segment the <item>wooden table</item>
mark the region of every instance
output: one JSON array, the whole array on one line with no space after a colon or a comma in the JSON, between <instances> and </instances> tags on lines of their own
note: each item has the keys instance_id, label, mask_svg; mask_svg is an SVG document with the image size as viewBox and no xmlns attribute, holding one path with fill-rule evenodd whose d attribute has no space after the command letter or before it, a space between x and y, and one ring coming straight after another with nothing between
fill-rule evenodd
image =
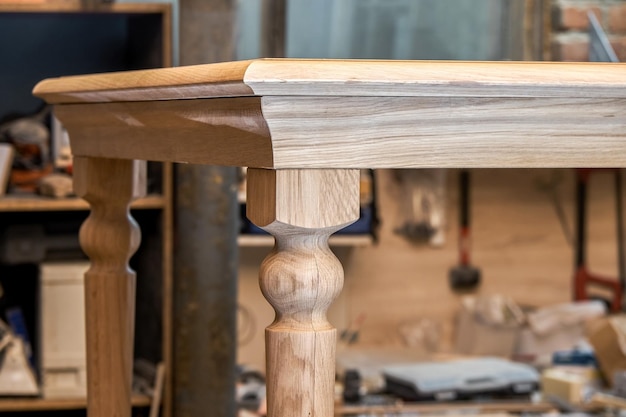
<instances>
[{"instance_id":1,"label":"wooden table","mask_svg":"<svg viewBox=\"0 0 626 417\"><path fill-rule=\"evenodd\" d=\"M91 204L91 215L81 230L81 244L93 263L86 275L86 296L89 410L91 417L129 416L134 302L134 276L127 261L138 245L141 233L129 213L129 201L145 192L145 160L248 166L248 218L275 236L276 247L259 268L261 289L276 311L276 319L266 330L269 417L333 416L335 329L326 321L325 311L342 288L343 270L327 245L328 236L359 218L359 168L490 167L626 167L626 66L621 64L518 63L286 60L258 60L250 61L45 80L35 87L34 94L57 106L55 111L69 132L75 160L75 191Z\"/></svg>"}]
</instances>

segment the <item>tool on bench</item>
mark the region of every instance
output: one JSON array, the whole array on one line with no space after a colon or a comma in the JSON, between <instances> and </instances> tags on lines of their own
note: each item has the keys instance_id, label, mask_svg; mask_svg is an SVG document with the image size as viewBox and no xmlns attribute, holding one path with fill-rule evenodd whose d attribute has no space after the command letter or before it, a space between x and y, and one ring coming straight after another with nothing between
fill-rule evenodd
<instances>
[{"instance_id":1,"label":"tool on bench","mask_svg":"<svg viewBox=\"0 0 626 417\"><path fill-rule=\"evenodd\" d=\"M622 296L626 279L626 272L624 266L624 240L623 233L622 200L621 170L617 169L613 170L615 182L616 216L618 263L618 279L590 273L586 264L586 227L587 189L589 177L593 169L577 169L576 235L576 250L574 284L574 300L586 300L594 298L588 290L592 287L602 288L611 292L612 298L606 301L611 312L619 312L622 307Z\"/></svg>"},{"instance_id":2,"label":"tool on bench","mask_svg":"<svg viewBox=\"0 0 626 417\"><path fill-rule=\"evenodd\" d=\"M480 284L481 276L481 270L470 265L470 249L471 245L470 236L470 174L468 170L461 170L459 174L459 211L460 215L459 236L459 264L450 270L449 275L449 282L452 289L458 291L471 290L475 288Z\"/></svg>"}]
</instances>

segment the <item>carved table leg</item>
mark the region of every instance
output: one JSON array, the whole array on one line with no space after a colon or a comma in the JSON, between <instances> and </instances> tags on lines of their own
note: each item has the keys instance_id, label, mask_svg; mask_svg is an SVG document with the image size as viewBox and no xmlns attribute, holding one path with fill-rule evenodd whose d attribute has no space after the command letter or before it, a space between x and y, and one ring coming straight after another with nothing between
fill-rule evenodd
<instances>
[{"instance_id":1,"label":"carved table leg","mask_svg":"<svg viewBox=\"0 0 626 417\"><path fill-rule=\"evenodd\" d=\"M333 417L336 331L326 319L326 310L341 290L343 283L343 268L328 246L328 237L359 218L359 170L280 170L248 169L248 181L247 214L252 222L274 235L276 241L274 249L261 265L260 285L264 295L276 311L276 319L266 330L266 345L268 417Z\"/></svg>"},{"instance_id":2,"label":"carved table leg","mask_svg":"<svg viewBox=\"0 0 626 417\"><path fill-rule=\"evenodd\" d=\"M81 247L91 260L91 268L85 273L85 287L88 411L89 417L131 417L132 352L133 348L135 293L135 273L128 266L129 259L140 244L140 229L130 214L129 207L131 199L145 194L145 161L76 157L74 161L74 191L90 203L91 213L82 226L80 232Z\"/></svg>"}]
</instances>

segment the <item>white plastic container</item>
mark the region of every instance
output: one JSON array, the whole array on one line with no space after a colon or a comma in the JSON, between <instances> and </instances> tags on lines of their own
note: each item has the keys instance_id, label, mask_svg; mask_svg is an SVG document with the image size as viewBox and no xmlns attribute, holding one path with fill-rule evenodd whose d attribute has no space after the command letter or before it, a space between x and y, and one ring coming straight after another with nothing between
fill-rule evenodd
<instances>
[{"instance_id":1,"label":"white plastic container","mask_svg":"<svg viewBox=\"0 0 626 417\"><path fill-rule=\"evenodd\" d=\"M43 393L45 398L73 398L86 396L86 353L85 330L84 289L84 274L90 265L87 261L42 263L40 272L41 294L40 326L41 338L41 362Z\"/></svg>"}]
</instances>

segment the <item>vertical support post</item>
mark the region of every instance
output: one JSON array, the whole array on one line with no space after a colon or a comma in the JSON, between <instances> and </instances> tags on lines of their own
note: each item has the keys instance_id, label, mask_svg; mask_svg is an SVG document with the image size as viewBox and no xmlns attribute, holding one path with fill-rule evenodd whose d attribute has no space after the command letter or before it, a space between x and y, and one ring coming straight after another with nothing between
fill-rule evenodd
<instances>
[{"instance_id":1,"label":"vertical support post","mask_svg":"<svg viewBox=\"0 0 626 417\"><path fill-rule=\"evenodd\" d=\"M261 290L276 312L276 319L266 330L266 344L268 417L298 416L313 417L333 417L336 331L326 319L326 311L343 287L343 268L328 246L328 239L331 234L357 220L359 216L359 171L331 169L317 170L282 170L248 169L247 215L253 223L274 235L276 243L273 250L262 263L260 273Z\"/></svg>"},{"instance_id":2,"label":"vertical support post","mask_svg":"<svg viewBox=\"0 0 626 417\"><path fill-rule=\"evenodd\" d=\"M146 165L144 161L122 160L85 157L75 157L74 162L74 187L76 194L88 201L92 211L79 230L81 247L91 260L91 266L85 275L85 300L87 363L88 409L89 417L130 417L134 326L135 290L135 273L129 268L128 261L140 244L140 229L130 214L130 203L133 198L145 195L146 185Z\"/></svg>"},{"instance_id":3,"label":"vertical support post","mask_svg":"<svg viewBox=\"0 0 626 417\"><path fill-rule=\"evenodd\" d=\"M176 279L173 284L174 298L171 312L172 328L164 332L171 338L171 366L168 370L163 413L164 417L228 417L236 415L235 392L237 338L236 327L238 250L237 243L239 207L236 198L237 172L235 168L203 165L177 164L175 168L175 236L174 269ZM180 21L185 23L180 27L180 65L188 65L232 61L236 56L235 27L237 19L238 0L179 0Z\"/></svg>"},{"instance_id":4,"label":"vertical support post","mask_svg":"<svg viewBox=\"0 0 626 417\"><path fill-rule=\"evenodd\" d=\"M174 370L173 376L175 390L174 417L230 417L236 415L235 390L237 286L237 259L238 251L236 238L239 215L235 184L237 172L234 168L213 166L185 166L181 163L177 172L176 204L176 244L174 316Z\"/></svg>"}]
</instances>

